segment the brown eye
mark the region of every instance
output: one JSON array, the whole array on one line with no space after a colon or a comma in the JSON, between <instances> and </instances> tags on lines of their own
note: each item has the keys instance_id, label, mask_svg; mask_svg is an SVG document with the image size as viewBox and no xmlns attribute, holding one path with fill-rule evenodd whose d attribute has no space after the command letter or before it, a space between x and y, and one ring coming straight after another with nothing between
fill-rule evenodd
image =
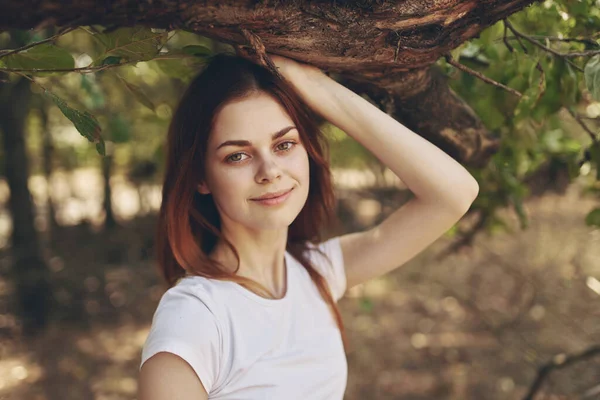
<instances>
[{"instance_id":1,"label":"brown eye","mask_svg":"<svg viewBox=\"0 0 600 400\"><path fill-rule=\"evenodd\" d=\"M296 142L292 140L288 140L288 141L283 142L276 146L280 149L280 152L288 152L292 150L297 144ZM237 158L238 156L240 157L247 154L240 152L232 154L225 159L225 162L229 164L238 164L240 163L245 160L241 158ZM284 148L281 147L285 145L289 145Z\"/></svg>"},{"instance_id":2,"label":"brown eye","mask_svg":"<svg viewBox=\"0 0 600 400\"><path fill-rule=\"evenodd\" d=\"M233 158L235 157L244 155L244 153L235 153L226 158L226 162L231 163L238 163L242 161L244 161L240 158L236 159Z\"/></svg>"},{"instance_id":3,"label":"brown eye","mask_svg":"<svg viewBox=\"0 0 600 400\"><path fill-rule=\"evenodd\" d=\"M277 147L287 144L291 145L286 148L282 149L281 150L285 152L291 150L296 144L296 142L292 141L285 141L287 142L283 142Z\"/></svg>"}]
</instances>

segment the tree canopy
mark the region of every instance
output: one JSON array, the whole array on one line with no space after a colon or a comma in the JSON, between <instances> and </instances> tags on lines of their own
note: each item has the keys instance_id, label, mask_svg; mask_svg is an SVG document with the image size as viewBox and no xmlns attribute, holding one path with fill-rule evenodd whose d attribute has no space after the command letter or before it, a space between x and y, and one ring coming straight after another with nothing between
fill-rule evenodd
<instances>
[{"instance_id":1,"label":"tree canopy","mask_svg":"<svg viewBox=\"0 0 600 400\"><path fill-rule=\"evenodd\" d=\"M45 0L32 5L6 1L0 24L5 42L12 38L12 47L0 53L0 72L8 73L8 80L23 76L33 81L102 155L106 153L106 144L134 141L154 154L160 154L160 139L136 137L135 131L143 128L118 106L111 106L101 82L113 81L124 90L144 108L145 118L165 125L170 108L156 103L155 82L174 78L185 85L215 51L242 49L259 57L267 53L279 54L318 66L469 167L480 182L480 195L472 209L480 214L478 227L501 228L505 225L495 211L506 206L513 207L525 227L528 219L521 203L526 196L539 194L549 189L560 190L577 178L589 183L590 192L598 192L600 145L597 131L600 112L600 12L595 1L548 0L530 5L531 1L478 1L456 0L448 2L400 1L291 1L174 3L166 1L138 4L120 0L99 4L82 2L65 8L60 2ZM342 164L375 166L379 163L342 133L330 128L332 140L340 141L332 157ZM600 209L595 209L585 219L589 225L600 225Z\"/></svg>"}]
</instances>

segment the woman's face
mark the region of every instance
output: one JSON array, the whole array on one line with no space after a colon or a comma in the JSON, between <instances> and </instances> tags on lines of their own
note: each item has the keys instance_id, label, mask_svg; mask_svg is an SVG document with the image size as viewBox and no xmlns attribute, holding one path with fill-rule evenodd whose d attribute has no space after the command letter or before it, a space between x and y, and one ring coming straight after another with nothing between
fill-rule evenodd
<instances>
[{"instance_id":1,"label":"woman's face","mask_svg":"<svg viewBox=\"0 0 600 400\"><path fill-rule=\"evenodd\" d=\"M206 181L198 186L199 192L203 194L211 193L221 218L222 226L236 229L235 225L241 225L250 230L274 230L287 228L301 211L308 197L309 185L309 161L307 152L300 140L300 135L294 123L283 107L273 98L262 91L247 98L225 105L216 117L213 130L210 135L206 160ZM252 200L267 193L293 189L285 201L277 205L265 205ZM275 140L272 136L280 131Z\"/></svg>"}]
</instances>

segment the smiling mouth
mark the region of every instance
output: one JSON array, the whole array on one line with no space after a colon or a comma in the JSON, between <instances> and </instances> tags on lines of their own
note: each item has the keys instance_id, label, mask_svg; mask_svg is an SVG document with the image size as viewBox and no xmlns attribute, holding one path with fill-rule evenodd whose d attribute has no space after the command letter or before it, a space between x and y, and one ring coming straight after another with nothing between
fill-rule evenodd
<instances>
[{"instance_id":1,"label":"smiling mouth","mask_svg":"<svg viewBox=\"0 0 600 400\"><path fill-rule=\"evenodd\" d=\"M252 199L250 200L256 201L260 201L276 199L286 195L292 191L294 189L292 188L284 192L279 195L271 197L258 198Z\"/></svg>"},{"instance_id":2,"label":"smiling mouth","mask_svg":"<svg viewBox=\"0 0 600 400\"><path fill-rule=\"evenodd\" d=\"M276 197L269 198L265 199L250 199L253 201L258 204L265 206L274 206L279 205L285 203L290 196L294 188L292 188L286 192Z\"/></svg>"}]
</instances>

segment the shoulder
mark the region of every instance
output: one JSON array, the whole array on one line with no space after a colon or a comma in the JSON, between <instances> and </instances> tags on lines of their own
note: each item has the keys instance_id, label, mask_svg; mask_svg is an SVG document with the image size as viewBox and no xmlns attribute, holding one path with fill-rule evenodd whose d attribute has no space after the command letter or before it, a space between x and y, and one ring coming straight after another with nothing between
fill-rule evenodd
<instances>
[{"instance_id":1,"label":"shoulder","mask_svg":"<svg viewBox=\"0 0 600 400\"><path fill-rule=\"evenodd\" d=\"M186 332L201 329L205 332L220 335L220 326L219 315L215 290L211 286L206 284L199 279L187 278L182 280L176 285L168 289L161 297L153 317L149 339L157 340L163 337L171 338L184 336Z\"/></svg>"},{"instance_id":2,"label":"shoulder","mask_svg":"<svg viewBox=\"0 0 600 400\"><path fill-rule=\"evenodd\" d=\"M214 315L216 312L215 307L217 294L215 289L202 278L192 277L188 277L181 280L174 286L165 291L158 304L155 314L155 320L158 314L165 314L166 310L171 315L180 315L184 312L199 313L209 313Z\"/></svg>"},{"instance_id":3,"label":"shoulder","mask_svg":"<svg viewBox=\"0 0 600 400\"><path fill-rule=\"evenodd\" d=\"M336 301L342 297L346 289L346 279L344 267L344 261L340 243L340 237L336 236L318 243L307 242L308 250L307 256L317 271L321 273L328 282L332 290L332 293Z\"/></svg>"},{"instance_id":4,"label":"shoulder","mask_svg":"<svg viewBox=\"0 0 600 400\"><path fill-rule=\"evenodd\" d=\"M168 289L161 298L154 314L151 327L143 347L140 368L155 355L164 352L173 354L186 361L200 379L206 391L210 392L216 383L221 367L223 336L226 332L222 329L213 285L207 284L200 279L190 278L184 278L177 285ZM163 354L162 358L168 357Z\"/></svg>"},{"instance_id":5,"label":"shoulder","mask_svg":"<svg viewBox=\"0 0 600 400\"><path fill-rule=\"evenodd\" d=\"M317 243L313 243L309 241L306 242L309 252L308 251L309 257L321 260L323 260L318 258L321 257L323 252L327 257L335 257L339 255L340 243L339 241L340 237L336 236Z\"/></svg>"}]
</instances>

